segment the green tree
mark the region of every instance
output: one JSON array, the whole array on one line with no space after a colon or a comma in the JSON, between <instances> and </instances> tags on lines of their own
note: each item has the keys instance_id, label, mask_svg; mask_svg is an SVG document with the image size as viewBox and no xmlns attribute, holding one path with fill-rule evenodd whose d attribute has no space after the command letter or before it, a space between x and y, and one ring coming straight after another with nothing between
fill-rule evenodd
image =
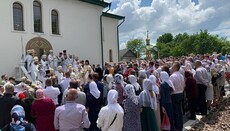
<instances>
[{"instance_id":1,"label":"green tree","mask_svg":"<svg viewBox=\"0 0 230 131\"><path fill-rule=\"evenodd\" d=\"M176 56L188 55L192 53L195 54L203 54L208 53L210 54L214 52L221 53L226 54L224 53L230 52L230 41L227 40L227 38L219 38L219 36L217 35L213 35L208 32L208 30L201 30L201 31L191 35L189 35L186 33L180 34L182 33L177 34L174 38L171 33L166 33L162 35L157 39L157 43L156 45L159 50L160 54L161 57Z\"/></svg>"},{"instance_id":2,"label":"green tree","mask_svg":"<svg viewBox=\"0 0 230 131\"><path fill-rule=\"evenodd\" d=\"M157 39L157 43L166 43L164 44L171 42L173 39L173 35L170 33L166 33L162 35Z\"/></svg>"},{"instance_id":3,"label":"green tree","mask_svg":"<svg viewBox=\"0 0 230 131\"><path fill-rule=\"evenodd\" d=\"M157 43L156 46L159 52L159 57L161 58L170 56L170 49L169 45L168 45L164 43Z\"/></svg>"},{"instance_id":4,"label":"green tree","mask_svg":"<svg viewBox=\"0 0 230 131\"><path fill-rule=\"evenodd\" d=\"M172 50L173 52L173 56L187 55L193 52L193 51L192 47L191 49L192 43L190 39L190 36L186 33L181 34L181 33L177 35L176 35L173 41L176 43L175 48L177 50Z\"/></svg>"},{"instance_id":5,"label":"green tree","mask_svg":"<svg viewBox=\"0 0 230 131\"><path fill-rule=\"evenodd\" d=\"M230 41L226 41L228 40L225 38L221 38L222 45L221 50L222 54L230 53Z\"/></svg>"},{"instance_id":6,"label":"green tree","mask_svg":"<svg viewBox=\"0 0 230 131\"><path fill-rule=\"evenodd\" d=\"M143 39L133 39L129 40L126 44L126 48L131 50L132 51L136 54L138 58L140 57L141 53L145 47L145 45Z\"/></svg>"}]
</instances>

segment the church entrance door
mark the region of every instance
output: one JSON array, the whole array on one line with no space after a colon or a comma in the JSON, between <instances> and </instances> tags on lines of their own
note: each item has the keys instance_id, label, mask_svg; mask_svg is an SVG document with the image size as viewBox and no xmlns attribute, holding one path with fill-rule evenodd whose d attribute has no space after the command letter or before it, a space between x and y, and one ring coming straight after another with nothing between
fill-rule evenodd
<instances>
[{"instance_id":1,"label":"church entrance door","mask_svg":"<svg viewBox=\"0 0 230 131\"><path fill-rule=\"evenodd\" d=\"M52 46L49 42L49 41L43 38L39 37L34 37L36 38L31 38L33 39L29 40L26 46L26 51L29 50L33 49L34 50L34 54L33 55L38 57L40 59L43 54L44 54L48 55L49 51L49 50L53 50Z\"/></svg>"}]
</instances>

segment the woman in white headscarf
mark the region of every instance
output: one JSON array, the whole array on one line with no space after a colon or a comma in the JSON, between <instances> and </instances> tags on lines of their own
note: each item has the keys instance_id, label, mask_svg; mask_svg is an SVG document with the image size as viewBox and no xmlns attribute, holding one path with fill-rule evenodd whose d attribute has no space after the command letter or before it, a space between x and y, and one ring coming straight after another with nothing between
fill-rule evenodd
<instances>
[{"instance_id":1,"label":"woman in white headscarf","mask_svg":"<svg viewBox=\"0 0 230 131\"><path fill-rule=\"evenodd\" d=\"M137 81L137 80L136 76L132 75L129 75L128 78L129 82L134 86L135 94L138 95L139 95L142 90L141 87Z\"/></svg>"},{"instance_id":2,"label":"woman in white headscarf","mask_svg":"<svg viewBox=\"0 0 230 131\"><path fill-rule=\"evenodd\" d=\"M117 90L118 94L118 103L123 106L124 94L124 90L125 84L123 80L123 76L120 74L116 74L115 77L115 89Z\"/></svg>"},{"instance_id":3,"label":"woman in white headscarf","mask_svg":"<svg viewBox=\"0 0 230 131\"><path fill-rule=\"evenodd\" d=\"M115 83L117 83L122 84L120 85L124 88L126 84L124 81L124 79L123 75L119 74L115 74L115 78L114 79Z\"/></svg>"},{"instance_id":4,"label":"woman in white headscarf","mask_svg":"<svg viewBox=\"0 0 230 131\"><path fill-rule=\"evenodd\" d=\"M138 73L138 82L139 84L142 88L143 90L143 80L147 78L146 71L144 70L140 70Z\"/></svg>"},{"instance_id":5,"label":"woman in white headscarf","mask_svg":"<svg viewBox=\"0 0 230 131\"><path fill-rule=\"evenodd\" d=\"M156 94L157 102L157 110L155 112L158 124L159 128L161 125L161 120L160 113L160 109L159 94L159 87L157 85L157 79L155 75L150 75L149 78L151 80L154 93Z\"/></svg>"},{"instance_id":6,"label":"woman in white headscarf","mask_svg":"<svg viewBox=\"0 0 230 131\"><path fill-rule=\"evenodd\" d=\"M97 123L98 128L101 128L102 131L122 131L123 123L124 110L122 108L117 102L118 96L118 92L116 90L112 89L109 92L107 97L108 105L102 108L99 113Z\"/></svg>"},{"instance_id":7,"label":"woman in white headscarf","mask_svg":"<svg viewBox=\"0 0 230 131\"><path fill-rule=\"evenodd\" d=\"M175 89L172 83L169 79L169 76L167 72L163 71L161 71L160 74L161 83L160 86L160 105L162 109L162 118L163 116L166 112L168 116L170 121L171 130L175 129L174 128L173 121L173 109L171 97L171 94L174 90Z\"/></svg>"},{"instance_id":8,"label":"woman in white headscarf","mask_svg":"<svg viewBox=\"0 0 230 131\"><path fill-rule=\"evenodd\" d=\"M153 90L152 89L152 84L151 80L147 79L144 79L143 83L143 87L144 89L140 94L139 98L139 102L142 108L141 117L141 125L142 131L159 131L159 129L155 114L155 112L154 112L157 108L156 96Z\"/></svg>"},{"instance_id":9,"label":"woman in white headscarf","mask_svg":"<svg viewBox=\"0 0 230 131\"><path fill-rule=\"evenodd\" d=\"M104 79L104 83L102 84L104 84L103 93L103 99L104 103L102 104L106 105L107 103L107 97L109 90L113 88L113 82L114 80L112 75L110 73L109 75L105 75L103 81Z\"/></svg>"},{"instance_id":10,"label":"woman in white headscarf","mask_svg":"<svg viewBox=\"0 0 230 131\"><path fill-rule=\"evenodd\" d=\"M161 83L166 82L173 90L174 92L175 88L171 80L169 80L169 76L167 72L163 71L160 72L160 77ZM166 73L167 73L167 74L166 75Z\"/></svg>"},{"instance_id":11,"label":"woman in white headscarf","mask_svg":"<svg viewBox=\"0 0 230 131\"><path fill-rule=\"evenodd\" d=\"M185 68L186 70L184 71L190 71L193 75L194 76L196 72L193 68L190 62L186 62L185 64Z\"/></svg>"},{"instance_id":12,"label":"woman in white headscarf","mask_svg":"<svg viewBox=\"0 0 230 131\"><path fill-rule=\"evenodd\" d=\"M93 130L98 130L98 128L96 122L98 118L98 115L102 105L103 105L103 99L100 91L96 83L93 79L93 75L91 74L88 75L89 85L85 85L87 86L85 87L89 86L89 91L86 91L87 100L86 105L87 109L89 110L88 113L89 119L91 123L89 130L95 131ZM88 88L84 88L86 89Z\"/></svg>"},{"instance_id":13,"label":"woman in white headscarf","mask_svg":"<svg viewBox=\"0 0 230 131\"><path fill-rule=\"evenodd\" d=\"M149 78L151 80L154 93L157 94L159 94L159 88L156 84L156 82L157 78L153 75L150 75Z\"/></svg>"},{"instance_id":14,"label":"woman in white headscarf","mask_svg":"<svg viewBox=\"0 0 230 131\"><path fill-rule=\"evenodd\" d=\"M141 108L138 101L138 98L135 93L133 85L129 84L127 84L125 88L125 92L127 96L126 100L125 98L124 107L125 112L124 119L124 124L123 131L141 131L141 122L140 118Z\"/></svg>"},{"instance_id":15,"label":"woman in white headscarf","mask_svg":"<svg viewBox=\"0 0 230 131\"><path fill-rule=\"evenodd\" d=\"M108 84L108 88L111 89L113 88L113 83L114 79L112 75L110 74L106 76L106 81Z\"/></svg>"},{"instance_id":16,"label":"woman in white headscarf","mask_svg":"<svg viewBox=\"0 0 230 131\"><path fill-rule=\"evenodd\" d=\"M98 88L96 83L94 82L96 81L91 80L93 81L90 81L89 85L89 89L91 96L92 94L94 98L95 97L97 100L99 98L101 93Z\"/></svg>"}]
</instances>

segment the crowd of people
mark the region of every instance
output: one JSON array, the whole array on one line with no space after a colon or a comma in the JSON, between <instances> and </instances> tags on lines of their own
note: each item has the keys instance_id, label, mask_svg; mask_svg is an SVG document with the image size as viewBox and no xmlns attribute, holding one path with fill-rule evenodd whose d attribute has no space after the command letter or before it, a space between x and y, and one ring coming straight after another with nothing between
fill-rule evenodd
<instances>
[{"instance_id":1,"label":"crowd of people","mask_svg":"<svg viewBox=\"0 0 230 131\"><path fill-rule=\"evenodd\" d=\"M169 122L169 128L166 130L175 131L182 131L183 127L183 110L185 98L187 100L190 113L189 119L196 120L196 114L207 115L207 111L213 107L218 106L218 102L221 101L225 93L224 87L225 81L230 83L230 56L218 54L193 55L176 58L172 57L156 60L138 60L130 62L106 63L102 67L99 65L90 65L89 60L80 61L72 56L67 56L66 50L60 53L58 57L54 57L52 50L48 56L43 55L40 62L38 58L33 56L33 51L29 50L28 54L25 58L25 66L32 78L32 81L23 76L18 84L13 77L8 78L6 74L2 75L2 80L0 84L0 129L3 131L35 131L53 131L57 130L64 131L152 131L158 131L162 130L163 119L167 114Z\"/></svg>"}]
</instances>

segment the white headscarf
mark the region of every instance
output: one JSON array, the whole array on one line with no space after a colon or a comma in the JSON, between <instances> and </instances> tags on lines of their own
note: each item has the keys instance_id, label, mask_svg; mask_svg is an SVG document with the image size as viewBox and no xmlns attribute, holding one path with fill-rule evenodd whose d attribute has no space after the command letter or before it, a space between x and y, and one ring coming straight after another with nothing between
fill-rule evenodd
<instances>
[{"instance_id":1,"label":"white headscarf","mask_svg":"<svg viewBox=\"0 0 230 131\"><path fill-rule=\"evenodd\" d=\"M195 75L195 71L192 67L191 63L190 62L186 62L185 65L186 71L188 71L192 72L193 76Z\"/></svg>"},{"instance_id":2,"label":"white headscarf","mask_svg":"<svg viewBox=\"0 0 230 131\"><path fill-rule=\"evenodd\" d=\"M132 100L132 102L136 104L137 106L138 104L138 100L136 95L134 89L133 85L129 84L128 83L125 87L125 92L128 98Z\"/></svg>"},{"instance_id":3,"label":"white headscarf","mask_svg":"<svg viewBox=\"0 0 230 131\"><path fill-rule=\"evenodd\" d=\"M90 92L97 100L99 98L101 93L98 89L97 85L93 80L91 83L90 81L89 88Z\"/></svg>"},{"instance_id":4,"label":"white headscarf","mask_svg":"<svg viewBox=\"0 0 230 131\"><path fill-rule=\"evenodd\" d=\"M106 76L106 81L108 84L109 89L113 88L112 87L112 83L114 80L112 75L110 74Z\"/></svg>"},{"instance_id":5,"label":"white headscarf","mask_svg":"<svg viewBox=\"0 0 230 131\"><path fill-rule=\"evenodd\" d=\"M117 83L121 84L124 89L124 85L125 85L123 76L120 74L116 74L115 77L115 83Z\"/></svg>"},{"instance_id":6,"label":"white headscarf","mask_svg":"<svg viewBox=\"0 0 230 131\"><path fill-rule=\"evenodd\" d=\"M154 75L159 78L160 76L161 68L157 68L159 69L154 70L153 75Z\"/></svg>"},{"instance_id":7,"label":"white headscarf","mask_svg":"<svg viewBox=\"0 0 230 131\"><path fill-rule=\"evenodd\" d=\"M157 79L154 75L150 75L149 78L151 80L152 84L153 90L155 93L155 94L159 94L159 87L157 87L156 83L156 79Z\"/></svg>"},{"instance_id":8,"label":"white headscarf","mask_svg":"<svg viewBox=\"0 0 230 131\"><path fill-rule=\"evenodd\" d=\"M146 71L144 70L140 70L138 73L138 77L141 78L147 78Z\"/></svg>"},{"instance_id":9,"label":"white headscarf","mask_svg":"<svg viewBox=\"0 0 230 131\"><path fill-rule=\"evenodd\" d=\"M193 69L191 63L190 62L186 62L185 64L186 70L192 70Z\"/></svg>"},{"instance_id":10,"label":"white headscarf","mask_svg":"<svg viewBox=\"0 0 230 131\"><path fill-rule=\"evenodd\" d=\"M174 91L175 89L175 88L171 80L169 80L169 76L167 72L163 71L162 72L161 70L160 75L161 82L166 82Z\"/></svg>"},{"instance_id":11,"label":"white headscarf","mask_svg":"<svg viewBox=\"0 0 230 131\"><path fill-rule=\"evenodd\" d=\"M124 111L121 106L117 103L118 96L118 92L116 90L112 89L108 92L107 100L108 102L107 107L114 111L114 112L119 113L124 113Z\"/></svg>"},{"instance_id":12,"label":"white headscarf","mask_svg":"<svg viewBox=\"0 0 230 131\"><path fill-rule=\"evenodd\" d=\"M145 107L149 107L149 105L152 109L156 110L157 108L157 102L155 94L152 90L152 84L151 80L147 79L144 79L143 84L143 88L145 89L141 92L140 97L140 105ZM150 94L153 93L153 96Z\"/></svg>"},{"instance_id":13,"label":"white headscarf","mask_svg":"<svg viewBox=\"0 0 230 131\"><path fill-rule=\"evenodd\" d=\"M129 82L133 85L136 91L140 90L141 88L138 82L137 83L137 79L136 76L132 75L129 75L128 78Z\"/></svg>"}]
</instances>

